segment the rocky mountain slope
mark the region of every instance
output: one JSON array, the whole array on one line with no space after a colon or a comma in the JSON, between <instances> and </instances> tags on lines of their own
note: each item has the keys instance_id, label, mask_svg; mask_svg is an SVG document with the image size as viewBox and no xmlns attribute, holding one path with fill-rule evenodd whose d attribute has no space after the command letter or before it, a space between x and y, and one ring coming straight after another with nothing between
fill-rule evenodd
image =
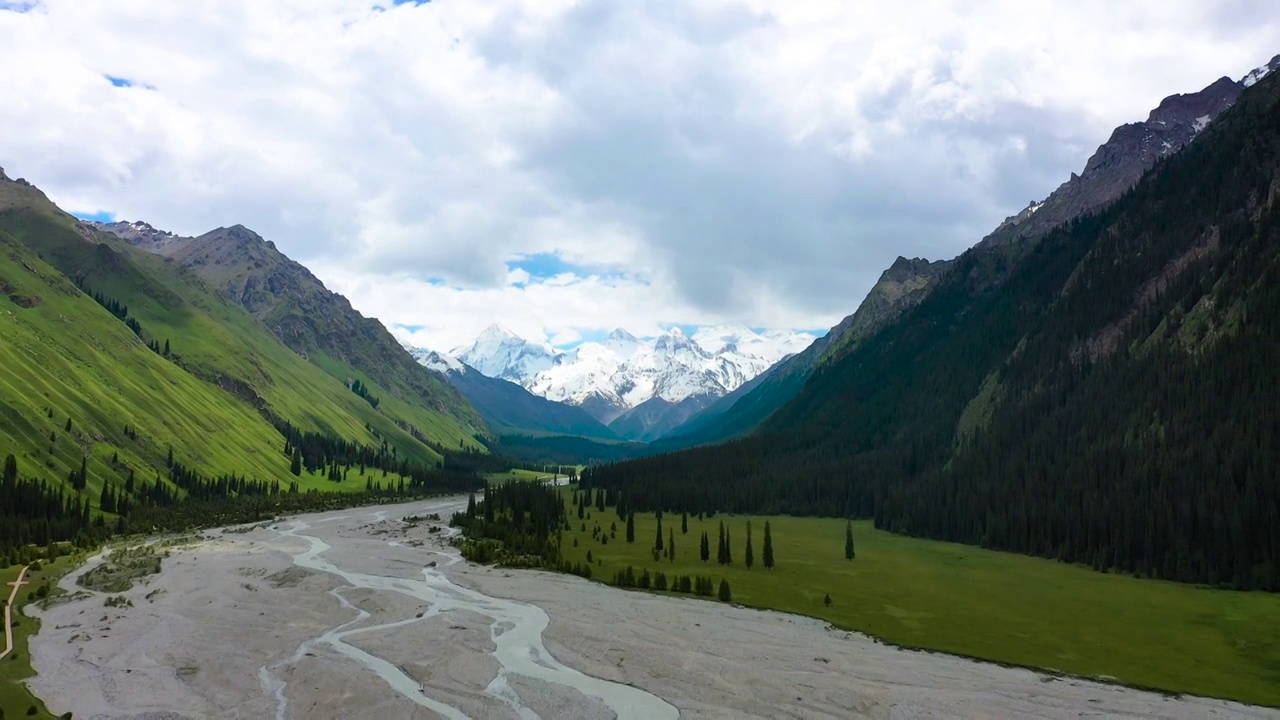
<instances>
[{"instance_id":1,"label":"rocky mountain slope","mask_svg":"<svg viewBox=\"0 0 1280 720\"><path fill-rule=\"evenodd\" d=\"M285 256L273 244L241 225L216 229L197 237L178 237L141 222L98 224L97 229L109 231L139 248L171 260L212 287L221 297L244 308L264 327L295 352L343 382L376 386L378 397L412 405L423 405L435 413L449 415L477 429L484 428L482 419L453 386L418 364L378 320L360 315L345 297L328 290L307 268ZM430 435L427 427L417 429Z\"/></svg>"}]
</instances>

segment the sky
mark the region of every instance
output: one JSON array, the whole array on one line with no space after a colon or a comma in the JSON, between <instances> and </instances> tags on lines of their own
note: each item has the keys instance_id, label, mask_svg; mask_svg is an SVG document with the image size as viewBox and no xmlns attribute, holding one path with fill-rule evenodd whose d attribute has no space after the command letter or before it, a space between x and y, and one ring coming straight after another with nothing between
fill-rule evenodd
<instances>
[{"instance_id":1,"label":"sky","mask_svg":"<svg viewBox=\"0 0 1280 720\"><path fill-rule=\"evenodd\" d=\"M1000 1L920 0L909 2L674 0L436 0L428 2L321 0L0 0L0 167L41 187L60 207L84 216L145 221L190 236L238 222L254 229L369 314L419 345L445 350L465 343L492 322L561 346L619 327L650 337L666 327L732 323L758 328L824 330L852 311L895 257L952 258L1075 172L1117 124L1141 119L1167 94L1196 91L1222 75L1238 78L1280 52L1280 16L1267 0Z\"/></svg>"}]
</instances>

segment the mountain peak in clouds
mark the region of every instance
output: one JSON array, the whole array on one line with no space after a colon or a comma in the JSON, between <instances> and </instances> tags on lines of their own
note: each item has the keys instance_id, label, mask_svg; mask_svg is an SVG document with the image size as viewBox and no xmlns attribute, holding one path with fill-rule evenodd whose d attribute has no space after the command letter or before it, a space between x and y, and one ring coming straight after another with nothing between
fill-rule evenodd
<instances>
[{"instance_id":1,"label":"mountain peak in clouds","mask_svg":"<svg viewBox=\"0 0 1280 720\"><path fill-rule=\"evenodd\" d=\"M611 341L623 343L634 343L639 342L638 338L623 328L617 328L610 332L605 341Z\"/></svg>"}]
</instances>

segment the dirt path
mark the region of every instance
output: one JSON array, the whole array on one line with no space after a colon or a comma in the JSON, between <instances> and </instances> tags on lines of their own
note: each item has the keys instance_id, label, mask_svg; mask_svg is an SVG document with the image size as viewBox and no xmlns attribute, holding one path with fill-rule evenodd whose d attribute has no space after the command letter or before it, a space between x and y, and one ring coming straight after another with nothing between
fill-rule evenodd
<instances>
[{"instance_id":1,"label":"dirt path","mask_svg":"<svg viewBox=\"0 0 1280 720\"><path fill-rule=\"evenodd\" d=\"M23 584L26 584L23 579L29 567L25 565L20 571L18 578L9 584L13 587L6 604L4 614L5 649L0 654L0 660L7 656L13 649L12 618L13 605L18 591Z\"/></svg>"}]
</instances>

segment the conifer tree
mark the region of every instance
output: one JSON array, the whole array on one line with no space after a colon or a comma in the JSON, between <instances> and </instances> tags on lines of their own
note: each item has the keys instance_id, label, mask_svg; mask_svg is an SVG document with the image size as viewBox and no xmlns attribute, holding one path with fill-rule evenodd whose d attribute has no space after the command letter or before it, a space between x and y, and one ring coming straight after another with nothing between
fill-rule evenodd
<instances>
[{"instance_id":1,"label":"conifer tree","mask_svg":"<svg viewBox=\"0 0 1280 720\"><path fill-rule=\"evenodd\" d=\"M853 560L855 556L855 550L852 524L851 520L847 521L845 543L845 554L846 560Z\"/></svg>"},{"instance_id":2,"label":"conifer tree","mask_svg":"<svg viewBox=\"0 0 1280 720\"><path fill-rule=\"evenodd\" d=\"M664 540L662 530L662 521L661 514L657 514L657 523L655 543L654 548L660 552L664 550Z\"/></svg>"},{"instance_id":3,"label":"conifer tree","mask_svg":"<svg viewBox=\"0 0 1280 720\"><path fill-rule=\"evenodd\" d=\"M5 485L10 485L16 483L18 475L18 467L16 457L12 454L8 454L5 459L3 474L3 481Z\"/></svg>"},{"instance_id":4,"label":"conifer tree","mask_svg":"<svg viewBox=\"0 0 1280 720\"><path fill-rule=\"evenodd\" d=\"M768 570L774 567L775 561L771 533L770 523L766 521L764 529L763 551L762 553L764 566Z\"/></svg>"},{"instance_id":5,"label":"conifer tree","mask_svg":"<svg viewBox=\"0 0 1280 720\"><path fill-rule=\"evenodd\" d=\"M301 476L302 466L301 452L295 448L291 459L290 472L296 476ZM170 449L170 455L172 452Z\"/></svg>"},{"instance_id":6,"label":"conifer tree","mask_svg":"<svg viewBox=\"0 0 1280 720\"><path fill-rule=\"evenodd\" d=\"M674 529L669 529L667 549L668 555L671 561L674 563L675 555Z\"/></svg>"},{"instance_id":7,"label":"conifer tree","mask_svg":"<svg viewBox=\"0 0 1280 720\"><path fill-rule=\"evenodd\" d=\"M747 569L750 570L754 563L754 555L752 541L751 522L747 521L747 535L744 556L744 563Z\"/></svg>"},{"instance_id":8,"label":"conifer tree","mask_svg":"<svg viewBox=\"0 0 1280 720\"><path fill-rule=\"evenodd\" d=\"M717 553L717 562L722 565L726 563L725 540L725 534L723 522L721 520L719 527Z\"/></svg>"},{"instance_id":9,"label":"conifer tree","mask_svg":"<svg viewBox=\"0 0 1280 720\"><path fill-rule=\"evenodd\" d=\"M718 595L719 600L726 602L731 602L732 599L730 587L727 579L722 579L719 586Z\"/></svg>"},{"instance_id":10,"label":"conifer tree","mask_svg":"<svg viewBox=\"0 0 1280 720\"><path fill-rule=\"evenodd\" d=\"M824 598L824 605L828 607L832 604L832 600L830 595L827 593Z\"/></svg>"},{"instance_id":11,"label":"conifer tree","mask_svg":"<svg viewBox=\"0 0 1280 720\"><path fill-rule=\"evenodd\" d=\"M682 513L682 517L681 524L682 534L688 534L688 512L686 511Z\"/></svg>"},{"instance_id":12,"label":"conifer tree","mask_svg":"<svg viewBox=\"0 0 1280 720\"><path fill-rule=\"evenodd\" d=\"M466 515L468 519L474 519L476 515L476 500L474 491L472 491L469 496L468 507L467 505Z\"/></svg>"},{"instance_id":13,"label":"conifer tree","mask_svg":"<svg viewBox=\"0 0 1280 720\"><path fill-rule=\"evenodd\" d=\"M72 420L69 416L64 428L64 432L71 432L72 426Z\"/></svg>"},{"instance_id":14,"label":"conifer tree","mask_svg":"<svg viewBox=\"0 0 1280 720\"><path fill-rule=\"evenodd\" d=\"M709 540L707 532L703 531L701 536L700 549L700 560L705 563L708 562L710 555L709 544Z\"/></svg>"},{"instance_id":15,"label":"conifer tree","mask_svg":"<svg viewBox=\"0 0 1280 720\"><path fill-rule=\"evenodd\" d=\"M730 529L725 529L725 565L731 565L732 563L731 536Z\"/></svg>"},{"instance_id":16,"label":"conifer tree","mask_svg":"<svg viewBox=\"0 0 1280 720\"><path fill-rule=\"evenodd\" d=\"M632 512L627 514L627 522L625 534L626 543L634 543L635 537L634 512Z\"/></svg>"}]
</instances>

